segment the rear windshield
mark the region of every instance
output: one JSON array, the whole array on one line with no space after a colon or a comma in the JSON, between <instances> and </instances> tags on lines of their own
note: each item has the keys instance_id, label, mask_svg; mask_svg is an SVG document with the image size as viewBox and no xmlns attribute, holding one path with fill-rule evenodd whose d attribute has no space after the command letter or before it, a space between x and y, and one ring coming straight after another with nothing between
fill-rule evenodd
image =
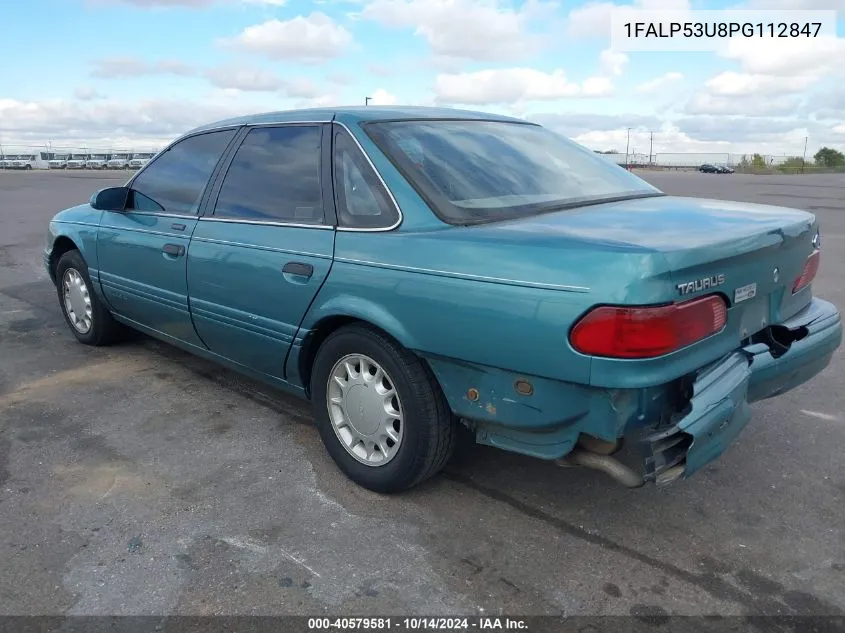
<instances>
[{"instance_id":1,"label":"rear windshield","mask_svg":"<svg viewBox=\"0 0 845 633\"><path fill-rule=\"evenodd\" d=\"M369 122L363 127L370 137L432 207L440 218L451 224L471 224L520 217L607 201L663 194L632 173L585 148L543 127L527 123L465 120L416 120L409 121Z\"/></svg>"}]
</instances>

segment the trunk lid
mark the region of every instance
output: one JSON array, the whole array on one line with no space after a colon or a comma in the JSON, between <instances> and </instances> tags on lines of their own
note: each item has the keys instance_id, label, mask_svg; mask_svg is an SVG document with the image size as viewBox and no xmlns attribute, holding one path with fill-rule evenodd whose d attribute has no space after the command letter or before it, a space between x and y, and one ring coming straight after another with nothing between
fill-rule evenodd
<instances>
[{"instance_id":1,"label":"trunk lid","mask_svg":"<svg viewBox=\"0 0 845 633\"><path fill-rule=\"evenodd\" d=\"M668 300L681 301L716 292L722 293L728 300L730 320L741 339L794 315L809 303L811 296L809 288L792 295L792 288L814 247L817 224L813 214L799 210L765 205L704 199L661 196L583 207L497 224L497 231L514 231L523 236L527 233L535 233L546 239L558 237L601 245L605 248L642 249L659 253L665 258L672 283Z\"/></svg>"}]
</instances>

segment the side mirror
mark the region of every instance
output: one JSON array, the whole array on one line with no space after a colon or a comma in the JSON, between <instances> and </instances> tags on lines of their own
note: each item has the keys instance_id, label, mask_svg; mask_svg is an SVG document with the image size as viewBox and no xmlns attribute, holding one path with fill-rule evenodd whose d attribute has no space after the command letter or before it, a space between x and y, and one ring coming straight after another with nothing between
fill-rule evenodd
<instances>
[{"instance_id":1,"label":"side mirror","mask_svg":"<svg viewBox=\"0 0 845 633\"><path fill-rule=\"evenodd\" d=\"M124 211L127 205L130 189L127 187L113 187L102 189L93 194L89 202L91 207L98 210L111 211Z\"/></svg>"}]
</instances>

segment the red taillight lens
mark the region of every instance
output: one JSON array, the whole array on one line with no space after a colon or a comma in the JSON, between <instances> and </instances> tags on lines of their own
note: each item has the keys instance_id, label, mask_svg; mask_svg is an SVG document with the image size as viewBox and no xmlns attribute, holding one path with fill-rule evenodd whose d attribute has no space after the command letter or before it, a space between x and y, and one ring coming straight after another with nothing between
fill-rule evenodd
<instances>
[{"instance_id":1,"label":"red taillight lens","mask_svg":"<svg viewBox=\"0 0 845 633\"><path fill-rule=\"evenodd\" d=\"M801 275L795 280L792 291L794 294L806 287L813 281L819 269L820 263L820 250L815 250L807 259Z\"/></svg>"},{"instance_id":2,"label":"red taillight lens","mask_svg":"<svg viewBox=\"0 0 845 633\"><path fill-rule=\"evenodd\" d=\"M618 358L652 358L673 352L718 332L725 326L727 316L725 302L719 295L712 295L681 303L663 306L642 307L602 306L589 311L576 325L570 335L571 344L579 352L589 355Z\"/></svg>"}]
</instances>

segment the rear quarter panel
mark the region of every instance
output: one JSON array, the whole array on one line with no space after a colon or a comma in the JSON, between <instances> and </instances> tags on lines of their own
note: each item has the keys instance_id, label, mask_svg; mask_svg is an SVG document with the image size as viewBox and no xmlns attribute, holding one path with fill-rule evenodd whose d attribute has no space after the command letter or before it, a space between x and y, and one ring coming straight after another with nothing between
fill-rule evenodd
<instances>
[{"instance_id":1,"label":"rear quarter panel","mask_svg":"<svg viewBox=\"0 0 845 633\"><path fill-rule=\"evenodd\" d=\"M382 328L405 346L425 356L435 356L562 381L590 384L591 359L575 352L568 343L569 328L598 298L647 303L665 298L669 282L660 260L644 252L597 252L560 248L530 256L517 244L451 238L452 228L443 231L373 233L337 232L334 267L301 326L306 332L326 318L341 315L362 319ZM620 279L638 280L633 283L619 283Z\"/></svg>"}]
</instances>

